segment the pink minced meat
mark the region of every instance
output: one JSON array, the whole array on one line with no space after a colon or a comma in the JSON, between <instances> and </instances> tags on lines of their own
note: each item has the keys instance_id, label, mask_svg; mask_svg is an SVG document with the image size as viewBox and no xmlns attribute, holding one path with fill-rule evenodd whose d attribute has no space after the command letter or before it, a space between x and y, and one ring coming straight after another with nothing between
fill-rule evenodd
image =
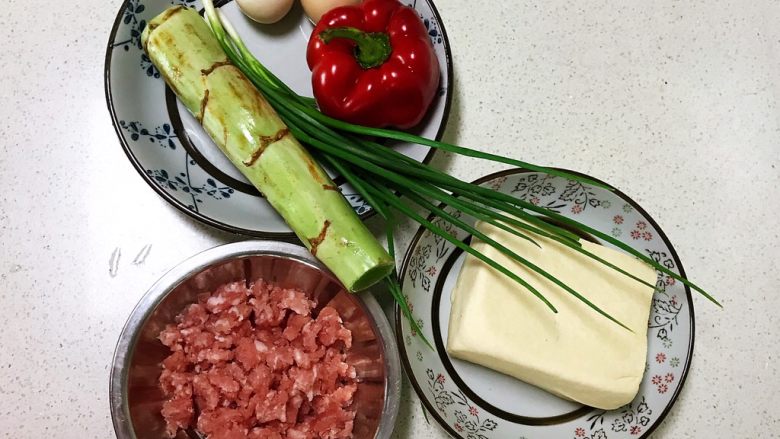
<instances>
[{"instance_id":1,"label":"pink minced meat","mask_svg":"<svg viewBox=\"0 0 780 439\"><path fill-rule=\"evenodd\" d=\"M345 361L352 342L352 335L335 309L327 306L321 309L316 318L311 317L315 304L301 291L281 288L259 280L248 289L242 281L221 286L214 293L202 295L198 303L188 306L176 319L176 324L167 325L158 338L173 352L163 361L160 385L166 397L162 410L170 437L174 437L179 429L197 428L210 439L277 438L282 439L351 438L355 412L349 409L357 387L355 369Z\"/></svg>"}]
</instances>

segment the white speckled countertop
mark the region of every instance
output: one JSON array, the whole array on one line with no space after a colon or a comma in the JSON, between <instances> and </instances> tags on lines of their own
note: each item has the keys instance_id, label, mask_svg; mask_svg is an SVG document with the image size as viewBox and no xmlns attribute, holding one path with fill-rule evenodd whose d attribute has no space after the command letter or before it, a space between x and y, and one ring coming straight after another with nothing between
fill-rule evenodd
<instances>
[{"instance_id":1,"label":"white speckled countertop","mask_svg":"<svg viewBox=\"0 0 780 439\"><path fill-rule=\"evenodd\" d=\"M448 31L454 54L455 96L445 139L524 158L528 161L579 170L614 184L652 213L675 246L689 275L712 290L726 306L721 310L696 297L696 345L692 369L679 401L653 437L780 437L780 343L778 251L780 215L780 5L777 1L671 1L495 1L439 0L438 5ZM107 398L109 367L115 342L132 307L154 280L185 257L221 243L242 239L199 224L168 205L138 176L118 144L106 107L103 89L104 48L120 1L88 0L74 3L37 0L4 0L0 13L3 77L0 118L0 322L0 436L17 439L50 437L81 439L113 437ZM425 422L419 402L406 384L397 438L445 438L442 430ZM496 170L495 166L441 154L433 163L469 180ZM109 276L109 259L116 248L122 250L116 277ZM146 244L152 247L143 264L133 265L132 261ZM406 223L401 239L407 243L414 229Z\"/></svg>"}]
</instances>

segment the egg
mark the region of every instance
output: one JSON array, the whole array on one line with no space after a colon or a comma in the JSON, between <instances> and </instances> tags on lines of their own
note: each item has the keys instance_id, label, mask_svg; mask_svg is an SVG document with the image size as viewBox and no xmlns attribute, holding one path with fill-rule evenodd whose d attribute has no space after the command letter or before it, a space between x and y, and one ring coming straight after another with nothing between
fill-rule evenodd
<instances>
[{"instance_id":1,"label":"egg","mask_svg":"<svg viewBox=\"0 0 780 439\"><path fill-rule=\"evenodd\" d=\"M236 0L241 11L249 18L259 23L266 24L271 24L280 21L291 9L294 0Z\"/></svg>"},{"instance_id":2,"label":"egg","mask_svg":"<svg viewBox=\"0 0 780 439\"><path fill-rule=\"evenodd\" d=\"M306 14L315 25L318 22L324 14L331 10L341 6L346 6L359 4L362 0L301 0L303 8Z\"/></svg>"}]
</instances>

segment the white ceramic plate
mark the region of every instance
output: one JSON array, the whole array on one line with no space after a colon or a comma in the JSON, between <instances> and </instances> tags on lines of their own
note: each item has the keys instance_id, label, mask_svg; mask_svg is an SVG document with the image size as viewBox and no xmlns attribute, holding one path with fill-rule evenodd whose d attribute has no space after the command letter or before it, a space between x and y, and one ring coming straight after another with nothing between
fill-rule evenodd
<instances>
[{"instance_id":1,"label":"white ceramic plate","mask_svg":"<svg viewBox=\"0 0 780 439\"><path fill-rule=\"evenodd\" d=\"M198 123L177 100L141 48L140 35L148 21L172 5L181 4L202 10L200 0L125 0L119 12L109 40L105 65L107 102L118 137L130 160L142 176L157 192L177 208L206 223L230 231L259 237L293 239L294 235L285 223L212 142ZM286 18L274 25L259 25L244 17L232 0L216 0L256 56L279 77L300 94L311 96L310 72L305 61L306 44L313 27L303 13L298 2ZM442 70L439 92L426 118L414 131L426 137L439 139L444 130L451 98L451 60L448 41L438 13L430 0L402 0L417 10L428 30ZM361 216L371 213L371 208L353 189L336 177L343 194ZM427 163L434 153L430 148L407 144L396 144L395 148L413 158Z\"/></svg>"},{"instance_id":2,"label":"white ceramic plate","mask_svg":"<svg viewBox=\"0 0 780 439\"><path fill-rule=\"evenodd\" d=\"M544 391L515 379L473 364L448 357L444 347L447 335L451 293L465 254L447 241L421 229L412 241L402 268L402 286L425 336L435 344L435 351L428 349L396 309L396 331L404 365L414 387L430 414L453 437L471 439L557 439L561 438L590 439L645 438L658 425L672 406L684 383L691 359L694 337L693 307L689 289L669 276L659 275L649 322L647 367L638 395L630 404L617 410L607 411L592 408L558 398ZM616 237L676 272L685 275L680 262L669 241L655 222L642 208L622 193L591 187L561 178L513 170L491 175L479 180L481 184L551 209ZM465 239L469 236L442 223L443 227L459 239ZM463 219L472 223L473 219L465 215Z\"/></svg>"}]
</instances>

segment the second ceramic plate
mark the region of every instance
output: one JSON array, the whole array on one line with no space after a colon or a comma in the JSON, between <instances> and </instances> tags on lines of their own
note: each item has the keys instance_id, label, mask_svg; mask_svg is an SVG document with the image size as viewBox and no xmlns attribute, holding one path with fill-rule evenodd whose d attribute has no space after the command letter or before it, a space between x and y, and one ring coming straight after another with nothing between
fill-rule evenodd
<instances>
[{"instance_id":1,"label":"second ceramic plate","mask_svg":"<svg viewBox=\"0 0 780 439\"><path fill-rule=\"evenodd\" d=\"M172 5L180 4L201 10L200 0L126 0L121 7L110 36L105 65L107 102L119 140L132 163L150 186L174 206L203 222L228 231L266 238L294 239L294 235L274 210L223 155L197 122L176 99L141 48L140 36L148 21ZM259 25L244 17L234 1L216 0L217 4L236 27L254 54L270 69L298 93L311 97L310 72L305 61L306 46L313 27L303 13L298 2L286 18L274 25ZM406 0L419 14L427 28L442 70L439 91L426 118L414 131L422 136L439 139L445 127L451 98L451 59L449 46L440 17L431 0ZM366 217L372 208L348 185L336 178L341 190L358 214ZM433 157L431 148L408 144L397 144L392 147L417 160L427 162Z\"/></svg>"},{"instance_id":2,"label":"second ceramic plate","mask_svg":"<svg viewBox=\"0 0 780 439\"><path fill-rule=\"evenodd\" d=\"M659 274L648 327L648 353L645 373L637 396L631 403L617 410L606 411L592 408L558 398L540 389L510 377L449 356L444 347L447 337L451 293L464 258L464 253L444 239L421 229L413 240L404 261L401 278L403 290L427 339L434 343L436 349L430 350L396 310L396 332L407 374L426 408L446 431L456 438L471 439L622 439L647 437L671 408L684 383L692 355L694 335L693 307L689 289L669 276ZM513 170L491 175L477 181L483 185L549 209L609 234L648 256L675 272L684 276L681 264L671 244L656 223L640 206L622 193L588 186L562 178ZM441 222L441 226L460 240L469 238L465 233ZM463 221L475 221L464 215Z\"/></svg>"}]
</instances>

